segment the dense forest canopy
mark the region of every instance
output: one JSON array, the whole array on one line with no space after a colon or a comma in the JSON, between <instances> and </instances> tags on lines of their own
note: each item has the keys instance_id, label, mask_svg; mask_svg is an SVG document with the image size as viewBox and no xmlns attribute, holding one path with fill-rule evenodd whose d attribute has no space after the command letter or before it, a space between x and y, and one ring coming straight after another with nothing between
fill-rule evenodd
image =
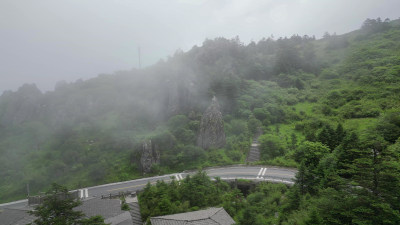
<instances>
[{"instance_id":1,"label":"dense forest canopy","mask_svg":"<svg viewBox=\"0 0 400 225\"><path fill-rule=\"evenodd\" d=\"M324 224L374 224L378 221L387 224L399 222L400 166L399 162L400 112L400 22L378 19L366 19L359 30L342 35L326 33L322 39L298 35L276 39L268 38L245 45L238 38L205 40L201 47L195 46L187 52L178 51L173 56L150 67L101 75L86 81L79 80L72 83L58 82L54 91L43 93L33 84L25 84L16 91L6 91L0 97L0 202L26 197L26 183L33 193L41 191L55 181L72 189L91 185L137 178L143 176L140 166L141 144L150 139L159 146L160 161L151 168L153 175L215 165L224 165L244 162L253 136L260 127L264 133L259 139L261 146L261 159L259 163L294 167L299 169L296 185L288 190L278 188L280 193L293 200L282 205L276 201L283 213L279 217L280 222L303 221L302 213ZM210 103L213 96L217 97L221 106L226 136L226 147L204 150L196 145L202 113ZM245 209L236 219L252 218ZM258 195L254 194L252 201L257 202Z\"/></svg>"}]
</instances>

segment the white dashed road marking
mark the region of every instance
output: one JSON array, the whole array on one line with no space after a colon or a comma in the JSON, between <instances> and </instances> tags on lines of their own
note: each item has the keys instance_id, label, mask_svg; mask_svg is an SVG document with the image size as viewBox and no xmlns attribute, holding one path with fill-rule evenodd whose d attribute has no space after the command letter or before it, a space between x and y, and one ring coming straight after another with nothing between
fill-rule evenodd
<instances>
[{"instance_id":1,"label":"white dashed road marking","mask_svg":"<svg viewBox=\"0 0 400 225\"><path fill-rule=\"evenodd\" d=\"M263 175L264 176L267 169L268 168L261 168L257 176L258 180L260 177L261 179Z\"/></svg>"},{"instance_id":2,"label":"white dashed road marking","mask_svg":"<svg viewBox=\"0 0 400 225\"><path fill-rule=\"evenodd\" d=\"M257 176L257 179L259 179L263 177L265 175L267 168L261 168Z\"/></svg>"},{"instance_id":3,"label":"white dashed road marking","mask_svg":"<svg viewBox=\"0 0 400 225\"><path fill-rule=\"evenodd\" d=\"M177 181L182 180L183 180L183 178L182 174L176 174L174 175Z\"/></svg>"},{"instance_id":4,"label":"white dashed road marking","mask_svg":"<svg viewBox=\"0 0 400 225\"><path fill-rule=\"evenodd\" d=\"M263 170L263 168L260 168L260 170L257 176L258 179L261 174Z\"/></svg>"},{"instance_id":5,"label":"white dashed road marking","mask_svg":"<svg viewBox=\"0 0 400 225\"><path fill-rule=\"evenodd\" d=\"M264 170L261 176L264 176L267 170L267 168L264 168Z\"/></svg>"},{"instance_id":6,"label":"white dashed road marking","mask_svg":"<svg viewBox=\"0 0 400 225\"><path fill-rule=\"evenodd\" d=\"M83 199L84 198L88 198L89 197L88 193L88 189L86 188L84 189L80 189L78 190L79 194L79 198Z\"/></svg>"}]
</instances>

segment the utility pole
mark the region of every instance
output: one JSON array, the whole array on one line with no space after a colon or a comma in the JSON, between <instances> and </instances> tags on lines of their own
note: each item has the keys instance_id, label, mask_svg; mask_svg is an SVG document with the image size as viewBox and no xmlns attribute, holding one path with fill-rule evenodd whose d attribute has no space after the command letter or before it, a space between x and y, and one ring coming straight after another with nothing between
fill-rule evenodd
<instances>
[{"instance_id":1,"label":"utility pole","mask_svg":"<svg viewBox=\"0 0 400 225\"><path fill-rule=\"evenodd\" d=\"M138 48L138 57L139 69L141 69L141 50L139 46Z\"/></svg>"}]
</instances>

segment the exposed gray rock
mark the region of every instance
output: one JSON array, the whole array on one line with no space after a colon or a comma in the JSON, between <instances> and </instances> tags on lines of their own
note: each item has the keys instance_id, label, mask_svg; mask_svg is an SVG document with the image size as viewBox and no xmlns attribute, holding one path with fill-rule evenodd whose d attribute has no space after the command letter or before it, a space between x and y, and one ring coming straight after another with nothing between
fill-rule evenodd
<instances>
[{"instance_id":1,"label":"exposed gray rock","mask_svg":"<svg viewBox=\"0 0 400 225\"><path fill-rule=\"evenodd\" d=\"M225 139L224 126L222 115L218 102L216 97L214 96L210 105L204 113L200 125L200 130L198 138L197 144L204 149L215 148L220 148L224 146L226 141Z\"/></svg>"},{"instance_id":2,"label":"exposed gray rock","mask_svg":"<svg viewBox=\"0 0 400 225\"><path fill-rule=\"evenodd\" d=\"M160 154L158 150L156 145L150 140L148 140L144 142L142 146L142 152L140 161L142 170L143 173L147 173L151 172L151 168L153 164L158 164L160 160Z\"/></svg>"}]
</instances>

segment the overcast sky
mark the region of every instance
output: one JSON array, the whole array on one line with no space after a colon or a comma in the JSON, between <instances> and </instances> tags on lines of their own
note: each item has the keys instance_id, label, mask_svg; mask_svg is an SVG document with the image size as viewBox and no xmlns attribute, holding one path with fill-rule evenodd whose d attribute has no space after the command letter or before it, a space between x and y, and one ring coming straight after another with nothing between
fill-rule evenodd
<instances>
[{"instance_id":1,"label":"overcast sky","mask_svg":"<svg viewBox=\"0 0 400 225\"><path fill-rule=\"evenodd\" d=\"M359 28L366 18L384 18L397 19L400 15L400 0L242 0L74 0L0 0L0 93L5 90L15 90L25 83L36 83L41 90L52 90L56 82L62 80L70 82L80 78L87 79L102 73L110 73L120 70L128 70L138 66L138 49L140 45L142 56L142 65L146 66L154 64L160 59L174 54L177 49L188 50L194 45L200 46L205 39L219 37L234 38L237 34L243 42L247 43L252 40L257 41L272 34L277 38L294 34L322 36L325 31L332 33L342 34Z\"/></svg>"}]
</instances>

